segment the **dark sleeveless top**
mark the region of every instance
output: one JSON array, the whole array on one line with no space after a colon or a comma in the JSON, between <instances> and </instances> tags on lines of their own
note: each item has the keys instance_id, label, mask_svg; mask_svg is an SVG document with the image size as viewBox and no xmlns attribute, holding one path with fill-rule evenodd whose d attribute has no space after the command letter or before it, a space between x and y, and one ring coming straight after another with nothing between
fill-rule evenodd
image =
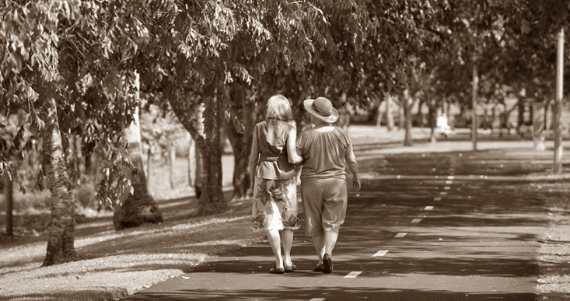
<instances>
[{"instance_id":1,"label":"dark sleeveless top","mask_svg":"<svg viewBox=\"0 0 570 301\"><path fill-rule=\"evenodd\" d=\"M294 166L288 162L287 147L287 141L292 125L284 121L276 120L270 120L257 123L255 129L253 139L256 139L260 156L257 167L257 172L256 176L265 179L282 180L294 177Z\"/></svg>"}]
</instances>

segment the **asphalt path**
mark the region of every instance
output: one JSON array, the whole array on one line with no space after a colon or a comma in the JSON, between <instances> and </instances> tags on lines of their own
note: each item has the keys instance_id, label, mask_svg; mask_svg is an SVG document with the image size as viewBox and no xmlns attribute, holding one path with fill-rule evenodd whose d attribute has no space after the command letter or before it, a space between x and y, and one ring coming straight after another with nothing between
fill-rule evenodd
<instances>
[{"instance_id":1,"label":"asphalt path","mask_svg":"<svg viewBox=\"0 0 570 301\"><path fill-rule=\"evenodd\" d=\"M298 268L297 272L280 275L269 274L268 270L272 265L271 249L264 241L230 254L225 254L197 267L189 274L155 285L124 300L411 300L507 300L520 301L536 299L535 291L538 268L535 258L540 234L544 232L547 223L544 199L550 197L561 197L539 189L529 183L504 181L489 181L455 176L467 173L463 154L419 154L376 159L364 164L368 170L393 174L422 174L422 178L382 179L366 178L362 192L350 194L347 220L342 230L333 258L335 271L328 275L311 271L316 261L309 239L298 230L293 251L294 260ZM497 161L503 156L502 162L509 174L516 175L518 169L526 168L519 161L508 160L506 152L493 156ZM480 163L491 159L482 153L479 165L476 157L471 158L469 170L475 173L489 169L488 164Z\"/></svg>"}]
</instances>

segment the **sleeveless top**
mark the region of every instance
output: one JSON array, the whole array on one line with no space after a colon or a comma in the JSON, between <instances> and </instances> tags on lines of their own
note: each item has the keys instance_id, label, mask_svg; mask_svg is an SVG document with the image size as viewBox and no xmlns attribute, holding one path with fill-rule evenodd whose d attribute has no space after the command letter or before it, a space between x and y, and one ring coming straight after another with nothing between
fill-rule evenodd
<instances>
[{"instance_id":1,"label":"sleeveless top","mask_svg":"<svg viewBox=\"0 0 570 301\"><path fill-rule=\"evenodd\" d=\"M294 166L288 162L287 147L287 141L292 125L287 122L278 120L262 121L256 124L253 139L256 139L260 156L257 166L256 176L263 179L282 180L291 179L295 174Z\"/></svg>"}]
</instances>

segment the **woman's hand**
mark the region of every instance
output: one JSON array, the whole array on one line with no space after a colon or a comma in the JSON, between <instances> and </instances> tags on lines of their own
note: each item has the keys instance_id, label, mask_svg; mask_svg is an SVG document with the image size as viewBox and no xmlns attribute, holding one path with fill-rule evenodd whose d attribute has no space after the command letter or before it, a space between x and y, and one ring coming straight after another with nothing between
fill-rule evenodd
<instances>
[{"instance_id":1,"label":"woman's hand","mask_svg":"<svg viewBox=\"0 0 570 301\"><path fill-rule=\"evenodd\" d=\"M358 175L356 173L353 177L352 181L353 187L355 191L360 191L361 187L361 182Z\"/></svg>"}]
</instances>

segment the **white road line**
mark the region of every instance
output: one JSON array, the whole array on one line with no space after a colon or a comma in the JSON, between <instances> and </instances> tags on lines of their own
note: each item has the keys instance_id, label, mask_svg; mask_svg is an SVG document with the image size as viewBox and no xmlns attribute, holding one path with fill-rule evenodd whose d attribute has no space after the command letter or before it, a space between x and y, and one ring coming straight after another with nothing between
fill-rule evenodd
<instances>
[{"instance_id":1,"label":"white road line","mask_svg":"<svg viewBox=\"0 0 570 301\"><path fill-rule=\"evenodd\" d=\"M439 192L441 193L439 194L443 196L449 194L445 191L441 191L443 192Z\"/></svg>"},{"instance_id":2,"label":"white road line","mask_svg":"<svg viewBox=\"0 0 570 301\"><path fill-rule=\"evenodd\" d=\"M448 180L452 180L456 178L453 176L448 176L447 178Z\"/></svg>"},{"instance_id":3,"label":"white road line","mask_svg":"<svg viewBox=\"0 0 570 301\"><path fill-rule=\"evenodd\" d=\"M387 250L380 250L378 251L374 254L371 256L376 257L382 257L386 255L389 251Z\"/></svg>"},{"instance_id":4,"label":"white road line","mask_svg":"<svg viewBox=\"0 0 570 301\"><path fill-rule=\"evenodd\" d=\"M309 301L324 301L327 299L323 298L311 298L313 299L309 299Z\"/></svg>"},{"instance_id":5,"label":"white road line","mask_svg":"<svg viewBox=\"0 0 570 301\"><path fill-rule=\"evenodd\" d=\"M452 188L450 186L446 186L445 185L444 190L449 190Z\"/></svg>"},{"instance_id":6,"label":"white road line","mask_svg":"<svg viewBox=\"0 0 570 301\"><path fill-rule=\"evenodd\" d=\"M412 220L411 223L413 224L417 224L421 222L423 220L420 218L416 218Z\"/></svg>"},{"instance_id":7,"label":"white road line","mask_svg":"<svg viewBox=\"0 0 570 301\"><path fill-rule=\"evenodd\" d=\"M446 185L450 185L454 182L451 180L446 180L445 183Z\"/></svg>"},{"instance_id":8,"label":"white road line","mask_svg":"<svg viewBox=\"0 0 570 301\"><path fill-rule=\"evenodd\" d=\"M432 211L434 208L434 206L427 206L423 209L426 211Z\"/></svg>"},{"instance_id":9,"label":"white road line","mask_svg":"<svg viewBox=\"0 0 570 301\"><path fill-rule=\"evenodd\" d=\"M353 271L351 272L345 276L343 277L347 279L352 279L357 278L361 273L362 275L362 271Z\"/></svg>"},{"instance_id":10,"label":"white road line","mask_svg":"<svg viewBox=\"0 0 570 301\"><path fill-rule=\"evenodd\" d=\"M437 202L442 200L442 197L434 197L434 201Z\"/></svg>"},{"instance_id":11,"label":"white road line","mask_svg":"<svg viewBox=\"0 0 570 301\"><path fill-rule=\"evenodd\" d=\"M398 233L393 237L398 238L402 238L406 237L407 233L403 232L399 233Z\"/></svg>"}]
</instances>

